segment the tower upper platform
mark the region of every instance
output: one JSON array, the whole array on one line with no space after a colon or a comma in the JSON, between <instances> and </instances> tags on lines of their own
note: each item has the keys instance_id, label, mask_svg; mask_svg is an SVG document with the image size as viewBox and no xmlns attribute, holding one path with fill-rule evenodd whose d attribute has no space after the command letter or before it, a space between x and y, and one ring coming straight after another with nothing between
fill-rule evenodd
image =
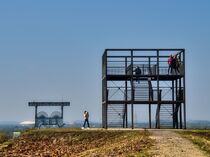
<instances>
[{"instance_id":1,"label":"tower upper platform","mask_svg":"<svg viewBox=\"0 0 210 157\"><path fill-rule=\"evenodd\" d=\"M138 79L165 80L174 80L179 79L183 77L185 73L185 67L184 62L185 54L185 49L105 49L102 59L103 63L102 68L102 78L106 78L108 80L128 80L132 79L134 80ZM173 65L169 66L169 57L174 56ZM137 68L140 69L140 73L136 71Z\"/></svg>"}]
</instances>

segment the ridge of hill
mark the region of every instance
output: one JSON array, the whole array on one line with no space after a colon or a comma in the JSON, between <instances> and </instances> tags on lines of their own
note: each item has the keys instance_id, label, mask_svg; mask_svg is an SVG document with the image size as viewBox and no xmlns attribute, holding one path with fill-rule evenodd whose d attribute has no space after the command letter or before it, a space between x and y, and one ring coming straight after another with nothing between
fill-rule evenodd
<instances>
[{"instance_id":1,"label":"ridge of hill","mask_svg":"<svg viewBox=\"0 0 210 157\"><path fill-rule=\"evenodd\" d=\"M127 131L123 130L119 131L113 130L105 130L101 129L95 130L91 130L72 129L64 128L62 129L30 129L24 132L23 132L21 136L7 143L7 145L3 147L0 147L0 156L8 157L31 156L35 157L42 156L44 157L51 156L49 157L66 156L124 156L136 155L141 156L148 156L147 150L152 146L152 141L149 137L149 131Z\"/></svg>"}]
</instances>

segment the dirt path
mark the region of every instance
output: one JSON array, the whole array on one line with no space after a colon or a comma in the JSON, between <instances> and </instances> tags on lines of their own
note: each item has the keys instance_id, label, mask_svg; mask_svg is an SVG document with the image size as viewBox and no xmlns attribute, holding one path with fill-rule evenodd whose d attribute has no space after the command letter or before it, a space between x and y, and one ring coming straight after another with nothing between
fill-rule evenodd
<instances>
[{"instance_id":1,"label":"dirt path","mask_svg":"<svg viewBox=\"0 0 210 157\"><path fill-rule=\"evenodd\" d=\"M154 139L157 143L153 148L151 152L152 154L152 156L159 157L205 157L204 153L197 147L192 143L186 139L183 138L178 134L172 131L168 130L150 130L150 131L152 134L151 138Z\"/></svg>"}]
</instances>

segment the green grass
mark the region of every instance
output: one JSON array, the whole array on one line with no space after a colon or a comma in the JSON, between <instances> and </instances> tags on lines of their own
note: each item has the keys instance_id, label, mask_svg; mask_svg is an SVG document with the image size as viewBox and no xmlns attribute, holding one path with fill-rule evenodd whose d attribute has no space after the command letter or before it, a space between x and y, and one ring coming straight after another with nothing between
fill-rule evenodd
<instances>
[{"instance_id":1,"label":"green grass","mask_svg":"<svg viewBox=\"0 0 210 157\"><path fill-rule=\"evenodd\" d=\"M4 133L0 133L0 150L5 147L6 147L10 144L8 135L7 135Z\"/></svg>"},{"instance_id":2,"label":"green grass","mask_svg":"<svg viewBox=\"0 0 210 157\"><path fill-rule=\"evenodd\" d=\"M6 141L8 140L8 136L6 134L2 133L0 133L0 144L1 144Z\"/></svg>"},{"instance_id":3,"label":"green grass","mask_svg":"<svg viewBox=\"0 0 210 157\"><path fill-rule=\"evenodd\" d=\"M210 130L187 130L185 131L181 131L177 132L179 133L184 137L190 140L195 144L199 146L201 150L205 151L208 156L210 156Z\"/></svg>"}]
</instances>

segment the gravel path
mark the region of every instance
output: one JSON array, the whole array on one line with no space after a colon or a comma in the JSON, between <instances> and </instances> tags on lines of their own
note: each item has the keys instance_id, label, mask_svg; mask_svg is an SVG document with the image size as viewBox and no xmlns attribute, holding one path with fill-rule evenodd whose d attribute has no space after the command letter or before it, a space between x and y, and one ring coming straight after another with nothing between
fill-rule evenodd
<instances>
[{"instance_id":1,"label":"gravel path","mask_svg":"<svg viewBox=\"0 0 210 157\"><path fill-rule=\"evenodd\" d=\"M183 138L178 134L170 130L150 130L150 131L152 134L151 138L155 140L157 142L153 147L151 151L152 156L157 157L205 157L206 155L197 147L191 142L186 139Z\"/></svg>"}]
</instances>

